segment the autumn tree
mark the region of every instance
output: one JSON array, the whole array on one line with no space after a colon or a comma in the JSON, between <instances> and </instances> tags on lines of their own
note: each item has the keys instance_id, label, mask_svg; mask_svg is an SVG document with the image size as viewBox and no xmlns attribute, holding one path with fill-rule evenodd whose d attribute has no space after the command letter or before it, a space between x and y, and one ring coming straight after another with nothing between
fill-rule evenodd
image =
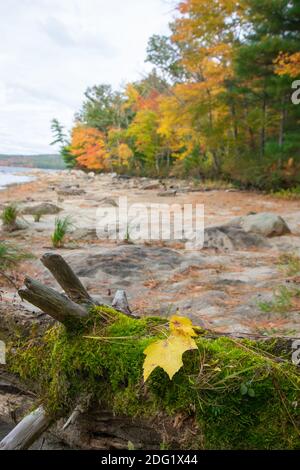
<instances>
[{"instance_id":1,"label":"autumn tree","mask_svg":"<svg viewBox=\"0 0 300 470\"><path fill-rule=\"evenodd\" d=\"M127 131L123 129L117 128L111 128L108 133L107 142L107 147L109 152L111 165L114 169L119 171L129 166L130 160L133 156L133 152L128 143Z\"/></svg>"},{"instance_id":2,"label":"autumn tree","mask_svg":"<svg viewBox=\"0 0 300 470\"><path fill-rule=\"evenodd\" d=\"M221 177L262 188L276 188L300 183L297 173L300 163L300 139L298 129L300 118L300 107L291 104L292 81L300 75L300 0L183 0L178 3L176 17L170 25L170 35L154 35L149 39L146 60L154 65L154 69L140 80L127 84L122 90L114 91L111 86L102 84L88 88L72 134L72 144L68 152L82 168L162 175L171 174Z\"/></svg>"},{"instance_id":3,"label":"autumn tree","mask_svg":"<svg viewBox=\"0 0 300 470\"><path fill-rule=\"evenodd\" d=\"M72 131L72 137L70 149L72 153L76 158L77 166L91 170L105 171L109 169L109 155L107 151L104 138L104 134L100 131L98 129L86 127L80 124L77 124Z\"/></svg>"}]
</instances>

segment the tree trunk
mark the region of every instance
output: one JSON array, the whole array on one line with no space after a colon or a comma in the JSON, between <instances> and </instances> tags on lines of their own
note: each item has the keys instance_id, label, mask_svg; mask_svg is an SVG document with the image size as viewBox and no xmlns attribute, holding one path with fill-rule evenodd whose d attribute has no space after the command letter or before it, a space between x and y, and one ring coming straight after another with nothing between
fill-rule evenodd
<instances>
[{"instance_id":1,"label":"tree trunk","mask_svg":"<svg viewBox=\"0 0 300 470\"><path fill-rule=\"evenodd\" d=\"M266 133L266 118L267 102L267 98L265 92L263 96L262 109L262 115L261 130L260 149L260 153L261 161L262 161L265 155L265 151Z\"/></svg>"},{"instance_id":2,"label":"tree trunk","mask_svg":"<svg viewBox=\"0 0 300 470\"><path fill-rule=\"evenodd\" d=\"M281 106L281 115L279 131L279 136L278 143L280 151L279 159L278 160L278 164L279 168L281 168L283 163L283 153L284 135L285 131L286 115L286 109L285 105L286 101L286 97L284 96L282 97Z\"/></svg>"}]
</instances>

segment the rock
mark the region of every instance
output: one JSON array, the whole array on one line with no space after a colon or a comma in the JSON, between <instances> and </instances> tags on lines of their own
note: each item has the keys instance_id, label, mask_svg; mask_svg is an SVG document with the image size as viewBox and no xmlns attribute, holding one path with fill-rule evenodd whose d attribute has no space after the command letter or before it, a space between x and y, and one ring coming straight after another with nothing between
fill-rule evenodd
<instances>
[{"instance_id":1,"label":"rock","mask_svg":"<svg viewBox=\"0 0 300 470\"><path fill-rule=\"evenodd\" d=\"M175 251L165 248L148 248L140 246L130 245L124 245L107 249L99 249L98 254L84 253L68 255L67 260L80 278L88 278L97 279L97 283L104 279L107 282L110 275L116 283L116 287L124 288L125 284L123 279L128 278L131 284L135 284L142 279L149 277L149 273L146 268L148 264L151 264L153 271L161 274L164 272L166 276L172 270L180 266L182 260L180 255Z\"/></svg>"},{"instance_id":2,"label":"rock","mask_svg":"<svg viewBox=\"0 0 300 470\"><path fill-rule=\"evenodd\" d=\"M59 195L68 196L77 196L84 195L85 193L85 191L76 187L62 187L57 190L57 194Z\"/></svg>"},{"instance_id":3,"label":"rock","mask_svg":"<svg viewBox=\"0 0 300 470\"><path fill-rule=\"evenodd\" d=\"M142 186L142 189L145 190L153 190L160 189L161 187L160 183L158 182L154 182L150 183L147 183Z\"/></svg>"},{"instance_id":4,"label":"rock","mask_svg":"<svg viewBox=\"0 0 300 470\"><path fill-rule=\"evenodd\" d=\"M85 177L86 175L86 173L82 170L71 170L74 172L72 173L74 176L81 177Z\"/></svg>"},{"instance_id":5,"label":"rock","mask_svg":"<svg viewBox=\"0 0 300 470\"><path fill-rule=\"evenodd\" d=\"M197 241L193 241L186 244L186 248L189 249L213 248L222 251L229 251L253 248L253 247L266 248L269 246L266 240L261 236L257 234L247 232L236 226L225 226L213 227L209 227L205 229L204 242L204 247Z\"/></svg>"},{"instance_id":6,"label":"rock","mask_svg":"<svg viewBox=\"0 0 300 470\"><path fill-rule=\"evenodd\" d=\"M121 180L130 180L131 178L131 176L127 175L118 175L118 179Z\"/></svg>"},{"instance_id":7,"label":"rock","mask_svg":"<svg viewBox=\"0 0 300 470\"><path fill-rule=\"evenodd\" d=\"M59 213L62 209L55 205L51 203L40 203L42 204L38 204L31 206L25 206L20 212L24 215L40 215L38 214L45 215L54 215Z\"/></svg>"},{"instance_id":8,"label":"rock","mask_svg":"<svg viewBox=\"0 0 300 470\"><path fill-rule=\"evenodd\" d=\"M282 217L272 213L258 213L260 214L250 215L242 218L241 222L241 226L245 232L250 232L262 235L268 237L280 236L291 233L290 229Z\"/></svg>"},{"instance_id":9,"label":"rock","mask_svg":"<svg viewBox=\"0 0 300 470\"><path fill-rule=\"evenodd\" d=\"M93 240L97 240L98 238L97 232L95 228L80 228L75 230L74 230L71 235L73 240L77 241L80 240L89 240L89 241Z\"/></svg>"},{"instance_id":10,"label":"rock","mask_svg":"<svg viewBox=\"0 0 300 470\"><path fill-rule=\"evenodd\" d=\"M10 233L24 230L28 228L28 226L18 221L8 224L2 224L2 231L5 235L5 233Z\"/></svg>"},{"instance_id":11,"label":"rock","mask_svg":"<svg viewBox=\"0 0 300 470\"><path fill-rule=\"evenodd\" d=\"M103 200L99 201L99 205L100 204L105 207L118 207L118 204L114 199L110 198L104 198Z\"/></svg>"},{"instance_id":12,"label":"rock","mask_svg":"<svg viewBox=\"0 0 300 470\"><path fill-rule=\"evenodd\" d=\"M95 177L95 173L93 172L89 172L88 175L89 178L94 178Z\"/></svg>"},{"instance_id":13,"label":"rock","mask_svg":"<svg viewBox=\"0 0 300 470\"><path fill-rule=\"evenodd\" d=\"M158 197L175 197L177 193L177 190L168 190L157 194Z\"/></svg>"}]
</instances>

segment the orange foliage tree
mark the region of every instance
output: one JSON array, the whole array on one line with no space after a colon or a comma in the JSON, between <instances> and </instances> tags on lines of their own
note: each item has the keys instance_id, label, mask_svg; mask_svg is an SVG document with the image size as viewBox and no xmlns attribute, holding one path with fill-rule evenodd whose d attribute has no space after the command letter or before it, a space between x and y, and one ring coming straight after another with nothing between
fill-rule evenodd
<instances>
[{"instance_id":1,"label":"orange foliage tree","mask_svg":"<svg viewBox=\"0 0 300 470\"><path fill-rule=\"evenodd\" d=\"M109 154L106 147L103 133L97 129L77 124L72 131L72 137L70 149L71 153L75 156L78 166L92 170L105 171L109 169Z\"/></svg>"}]
</instances>

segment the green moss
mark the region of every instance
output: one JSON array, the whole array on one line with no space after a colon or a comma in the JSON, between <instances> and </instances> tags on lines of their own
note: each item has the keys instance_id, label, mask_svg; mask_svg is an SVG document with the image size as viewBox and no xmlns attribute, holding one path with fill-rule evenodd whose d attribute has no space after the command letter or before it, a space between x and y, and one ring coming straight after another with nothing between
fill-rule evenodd
<instances>
[{"instance_id":1,"label":"green moss","mask_svg":"<svg viewBox=\"0 0 300 470\"><path fill-rule=\"evenodd\" d=\"M197 337L198 351L191 351L184 354L184 365L171 382L163 369L156 369L145 385L142 380L143 352L151 342L164 336L166 329L166 321L158 318L135 319L129 318L109 308L97 307L85 326L89 333L80 331L70 334L62 327L53 327L41 338L32 338L24 344L19 344L14 353L10 355L9 367L34 386L49 412L58 416L70 410L80 395L90 392L96 400L109 407L116 413L123 413L129 416L173 416L179 414L196 419L199 433L188 446L192 448L221 449L300 449L299 424L299 397L300 377L299 370L287 360L279 362L271 355L278 352L277 341L271 340L262 345L248 340L237 341L229 338L209 339L204 335Z\"/></svg>"}]
</instances>

